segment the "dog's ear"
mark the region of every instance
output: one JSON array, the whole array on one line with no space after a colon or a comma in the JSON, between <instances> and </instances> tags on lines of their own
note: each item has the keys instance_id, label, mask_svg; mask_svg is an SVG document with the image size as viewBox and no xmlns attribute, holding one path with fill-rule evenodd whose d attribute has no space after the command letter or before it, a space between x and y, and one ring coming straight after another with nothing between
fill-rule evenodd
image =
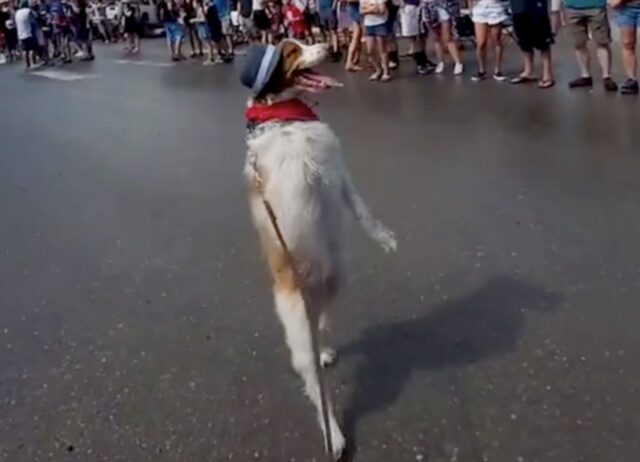
<instances>
[{"instance_id":1,"label":"dog's ear","mask_svg":"<svg viewBox=\"0 0 640 462\"><path fill-rule=\"evenodd\" d=\"M302 49L299 43L293 40L283 40L280 45L281 49L282 69L286 79L290 79L295 72L299 69L300 61L302 54Z\"/></svg>"}]
</instances>

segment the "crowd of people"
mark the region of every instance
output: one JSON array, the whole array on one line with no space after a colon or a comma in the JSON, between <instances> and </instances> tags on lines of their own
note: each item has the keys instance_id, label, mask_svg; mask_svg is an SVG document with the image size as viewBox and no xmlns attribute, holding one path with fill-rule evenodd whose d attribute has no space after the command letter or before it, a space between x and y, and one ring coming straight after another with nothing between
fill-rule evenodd
<instances>
[{"instance_id":1,"label":"crowd of people","mask_svg":"<svg viewBox=\"0 0 640 462\"><path fill-rule=\"evenodd\" d=\"M344 60L346 70L352 72L371 69L370 80L384 82L392 79L393 71L399 64L399 42L405 42L418 74L445 74L462 75L465 71L460 54L461 41L472 43L476 53L476 68L470 77L474 82L490 78L515 84L537 83L538 88L547 89L555 85L551 52L557 31L563 24L575 50L580 75L568 83L571 88L591 88L594 84L588 43L594 42L604 89L609 92L638 93L636 46L637 30L640 26L640 0L594 0L528 0L158 0L156 4L158 24L163 27L171 59L178 61L185 59L182 42L189 41L192 57L203 57L205 65L232 61L236 45L252 41L274 43L285 37L293 37L311 43L324 40L330 44L332 59L337 62ZM0 50L9 61L22 54L28 67L56 62L67 63L76 56L84 60L93 60L92 38L98 37L107 42L126 39L126 52L137 53L140 49L141 21L138 3L134 0L119 1L115 18L107 17L104 0L90 3L86 0L19 0L19 4L0 0ZM507 35L514 36L523 56L522 73L509 79L502 72L503 46ZM611 75L612 37L609 15L612 11L620 37L620 47L626 80L619 88ZM534 53L537 49L541 58L542 72L539 78L534 74ZM492 53L492 69L488 63L488 53Z\"/></svg>"}]
</instances>

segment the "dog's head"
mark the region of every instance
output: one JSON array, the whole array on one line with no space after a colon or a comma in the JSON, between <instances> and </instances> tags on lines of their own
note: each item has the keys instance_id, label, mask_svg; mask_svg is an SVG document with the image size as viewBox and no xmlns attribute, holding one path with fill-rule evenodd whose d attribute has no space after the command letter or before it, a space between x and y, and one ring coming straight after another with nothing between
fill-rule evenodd
<instances>
[{"instance_id":1,"label":"dog's head","mask_svg":"<svg viewBox=\"0 0 640 462\"><path fill-rule=\"evenodd\" d=\"M254 100L261 100L278 99L303 92L318 93L341 85L337 80L322 74L313 69L327 58L329 49L327 44L306 45L296 40L290 39L285 39L273 50L276 56L270 74L261 87L255 92Z\"/></svg>"}]
</instances>

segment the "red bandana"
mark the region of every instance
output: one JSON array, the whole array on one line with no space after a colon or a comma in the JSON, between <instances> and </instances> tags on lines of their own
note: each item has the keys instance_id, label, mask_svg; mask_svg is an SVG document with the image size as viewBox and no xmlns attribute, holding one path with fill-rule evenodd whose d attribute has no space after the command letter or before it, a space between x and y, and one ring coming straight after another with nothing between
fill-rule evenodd
<instances>
[{"instance_id":1,"label":"red bandana","mask_svg":"<svg viewBox=\"0 0 640 462\"><path fill-rule=\"evenodd\" d=\"M317 116L308 105L297 98L287 100L271 104L255 104L246 109L245 116L249 125L257 125L268 122L279 121L315 121L319 120Z\"/></svg>"}]
</instances>

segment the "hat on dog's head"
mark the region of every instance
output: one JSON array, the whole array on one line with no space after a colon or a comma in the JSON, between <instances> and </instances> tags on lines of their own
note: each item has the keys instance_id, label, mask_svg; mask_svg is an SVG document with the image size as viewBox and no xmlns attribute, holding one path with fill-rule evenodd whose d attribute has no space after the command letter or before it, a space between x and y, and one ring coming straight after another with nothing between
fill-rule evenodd
<instances>
[{"instance_id":1,"label":"hat on dog's head","mask_svg":"<svg viewBox=\"0 0 640 462\"><path fill-rule=\"evenodd\" d=\"M268 84L281 58L281 53L279 48L273 45L255 44L248 50L244 65L240 74L240 79L243 85L251 89L254 95L258 95Z\"/></svg>"}]
</instances>

